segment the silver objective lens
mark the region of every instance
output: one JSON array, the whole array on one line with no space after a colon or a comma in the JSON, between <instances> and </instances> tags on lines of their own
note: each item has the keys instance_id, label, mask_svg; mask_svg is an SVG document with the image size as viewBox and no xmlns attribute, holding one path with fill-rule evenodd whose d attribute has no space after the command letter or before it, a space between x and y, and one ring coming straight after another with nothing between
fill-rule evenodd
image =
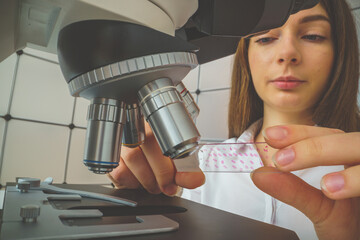
<instances>
[{"instance_id":1,"label":"silver objective lens","mask_svg":"<svg viewBox=\"0 0 360 240\"><path fill-rule=\"evenodd\" d=\"M179 93L173 85L172 81L167 78L161 78L149 83L140 89L138 93L139 101L143 112L146 119L149 123L156 138L164 155L173 159L185 157L189 155L197 149L200 135L182 101L182 99Z\"/></svg>"},{"instance_id":2,"label":"silver objective lens","mask_svg":"<svg viewBox=\"0 0 360 240\"><path fill-rule=\"evenodd\" d=\"M185 107L193 120L194 122L199 114L200 110L196 103L195 102L190 92L186 89L185 85L181 82L175 87L180 94L183 100Z\"/></svg>"},{"instance_id":3,"label":"silver objective lens","mask_svg":"<svg viewBox=\"0 0 360 240\"><path fill-rule=\"evenodd\" d=\"M123 135L122 144L127 147L132 148L136 147L140 145L144 142L145 138L144 118L141 112L141 110L138 104L128 104L126 107L126 120L123 131Z\"/></svg>"},{"instance_id":4,"label":"silver objective lens","mask_svg":"<svg viewBox=\"0 0 360 240\"><path fill-rule=\"evenodd\" d=\"M101 99L93 99L88 110L88 122L85 146L84 159L84 163L89 169L95 173L99 173L101 174L111 172L118 164L120 158L122 131L125 121L125 105L123 102L116 100L99 98Z\"/></svg>"}]
</instances>

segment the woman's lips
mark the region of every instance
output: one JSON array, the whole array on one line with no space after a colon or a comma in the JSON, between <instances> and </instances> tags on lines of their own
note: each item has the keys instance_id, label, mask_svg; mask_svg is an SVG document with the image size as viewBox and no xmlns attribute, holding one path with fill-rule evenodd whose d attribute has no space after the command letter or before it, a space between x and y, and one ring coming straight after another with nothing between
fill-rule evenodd
<instances>
[{"instance_id":1,"label":"woman's lips","mask_svg":"<svg viewBox=\"0 0 360 240\"><path fill-rule=\"evenodd\" d=\"M306 82L307 81L301 80L300 80L294 77L289 76L287 77L280 77L274 80L272 80L271 79L270 84L272 84L277 88L281 89L288 90L296 88Z\"/></svg>"}]
</instances>

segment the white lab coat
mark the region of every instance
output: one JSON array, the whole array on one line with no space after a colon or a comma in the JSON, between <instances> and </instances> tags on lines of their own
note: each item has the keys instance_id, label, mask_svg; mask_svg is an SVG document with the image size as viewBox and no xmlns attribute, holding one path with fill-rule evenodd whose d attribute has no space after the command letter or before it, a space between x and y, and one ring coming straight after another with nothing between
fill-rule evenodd
<instances>
[{"instance_id":1,"label":"white lab coat","mask_svg":"<svg viewBox=\"0 0 360 240\"><path fill-rule=\"evenodd\" d=\"M214 146L204 146L207 150L199 152L199 163L200 167L204 172L206 177L206 181L204 185L194 190L184 189L181 197L194 201L216 208L250 218L272 224L295 231L300 238L305 240L318 239L312 223L303 213L292 207L275 199L257 188L253 183L250 177L250 173L243 173L247 170L250 171L262 166L262 162L258 154L254 145L242 145L240 151L242 156L233 153L229 159L229 150L232 145L226 145L227 149L220 147L216 149ZM338 166L324 167L322 166L293 172L309 184L320 189L320 179L327 173L344 170L343 166ZM261 127L262 121L260 120L253 124L237 139L229 139L224 143L254 142L254 133ZM222 152L226 152L227 159L223 162L219 156ZM238 172L241 167L242 172ZM216 156L214 159L210 156ZM205 151L212 151L210 153Z\"/></svg>"}]
</instances>

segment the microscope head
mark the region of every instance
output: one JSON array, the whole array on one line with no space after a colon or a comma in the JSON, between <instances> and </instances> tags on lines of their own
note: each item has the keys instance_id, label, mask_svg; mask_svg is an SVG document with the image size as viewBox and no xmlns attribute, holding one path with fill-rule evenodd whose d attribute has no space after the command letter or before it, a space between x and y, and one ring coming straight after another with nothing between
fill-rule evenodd
<instances>
[{"instance_id":1,"label":"microscope head","mask_svg":"<svg viewBox=\"0 0 360 240\"><path fill-rule=\"evenodd\" d=\"M88 123L84 157L84 163L92 171L96 173L107 173L117 166L120 158L120 150L122 144L128 147L136 147L146 141L144 131L144 122L142 114L150 125L164 155L173 159L184 157L194 152L197 148L200 135L185 105L182 97L176 86L180 84L189 71L197 66L196 52L198 48L183 40L143 26L126 22L107 20L88 20L70 24L60 31L58 41L58 55L60 65L72 95L86 98L91 101L88 111ZM194 103L187 105L192 107L191 112L194 112Z\"/></svg>"}]
</instances>

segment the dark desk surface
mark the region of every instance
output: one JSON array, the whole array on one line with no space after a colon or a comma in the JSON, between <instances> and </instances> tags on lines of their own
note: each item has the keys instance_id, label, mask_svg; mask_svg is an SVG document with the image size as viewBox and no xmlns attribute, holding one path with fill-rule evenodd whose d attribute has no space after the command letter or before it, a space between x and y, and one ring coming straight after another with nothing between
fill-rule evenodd
<instances>
[{"instance_id":1,"label":"dark desk surface","mask_svg":"<svg viewBox=\"0 0 360 240\"><path fill-rule=\"evenodd\" d=\"M81 208L86 208L90 206L95 206L106 215L115 215L118 213L122 215L137 215L160 214L165 216L179 223L179 229L173 232L125 237L120 239L155 239L159 240L166 239L178 240L189 239L205 239L209 240L228 239L283 239L292 240L299 239L295 233L289 230L226 212L203 205L177 197L168 197L164 195L155 195L149 194L143 190L120 190L104 187L97 185L84 185L62 184L57 186L65 188L101 193L124 198L138 202L138 207L132 207L120 206L115 207L109 203L100 202L96 200L87 199L86 201L82 201ZM65 208L73 206L65 206Z\"/></svg>"}]
</instances>

